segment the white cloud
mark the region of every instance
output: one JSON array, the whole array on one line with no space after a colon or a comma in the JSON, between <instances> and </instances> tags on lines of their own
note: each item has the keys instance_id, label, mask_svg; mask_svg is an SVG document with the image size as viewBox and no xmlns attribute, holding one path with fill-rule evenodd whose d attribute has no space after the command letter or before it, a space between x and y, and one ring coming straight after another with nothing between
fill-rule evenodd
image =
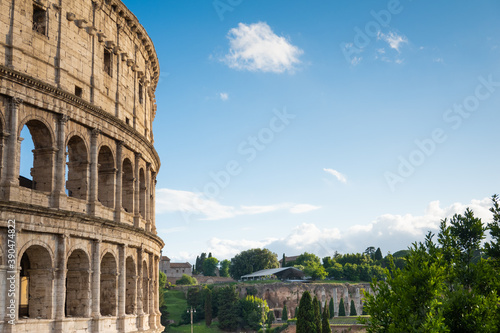
<instances>
[{"instance_id":1,"label":"white cloud","mask_svg":"<svg viewBox=\"0 0 500 333\"><path fill-rule=\"evenodd\" d=\"M295 214L299 214L315 210L322 208L320 206L316 206L308 204L298 204L293 206L288 210L292 213Z\"/></svg>"},{"instance_id":2,"label":"white cloud","mask_svg":"<svg viewBox=\"0 0 500 333\"><path fill-rule=\"evenodd\" d=\"M243 23L239 23L238 27L230 30L228 34L228 38L230 42L230 49L228 54L224 57L223 61L231 68L242 70L282 73L286 71L293 71L296 65L300 64L299 56L304 52L299 48L293 45L284 37L276 35L268 25L264 22L260 22L247 25Z\"/></svg>"},{"instance_id":3,"label":"white cloud","mask_svg":"<svg viewBox=\"0 0 500 333\"><path fill-rule=\"evenodd\" d=\"M228 93L222 92L218 95L220 95L220 99L223 101L224 101L228 100L229 96Z\"/></svg>"},{"instance_id":4,"label":"white cloud","mask_svg":"<svg viewBox=\"0 0 500 333\"><path fill-rule=\"evenodd\" d=\"M333 169L325 168L323 170L328 173L336 177L340 182L345 183L347 182L346 176L345 176L339 172Z\"/></svg>"},{"instance_id":5,"label":"white cloud","mask_svg":"<svg viewBox=\"0 0 500 333\"><path fill-rule=\"evenodd\" d=\"M443 58L437 57L439 58L435 58L431 61L438 63L444 63L444 62Z\"/></svg>"},{"instance_id":6,"label":"white cloud","mask_svg":"<svg viewBox=\"0 0 500 333\"><path fill-rule=\"evenodd\" d=\"M208 243L210 251L219 259L224 258L229 259L239 252L253 248L266 248L278 254L297 255L304 252L314 253L320 257L330 256L336 251L343 253L363 252L369 246L380 247L384 254L389 252L393 253L402 249L406 249L414 242L423 240L428 231L438 232L440 221L444 218L463 213L467 207L473 210L476 217L482 218L483 222L487 223L492 219L489 210L491 206L491 198L486 198L481 200L472 200L469 204L455 203L443 208L438 201L430 202L423 215L417 215L407 214L403 215L391 214L385 214L377 217L371 223L354 225L342 230L335 228L321 228L312 223L304 223L292 228L286 236L278 239L250 240L246 239L228 240L213 238Z\"/></svg>"},{"instance_id":7,"label":"white cloud","mask_svg":"<svg viewBox=\"0 0 500 333\"><path fill-rule=\"evenodd\" d=\"M377 37L379 39L381 39L388 43L391 48L394 49L399 53L400 52L400 48L402 44L408 43L408 39L404 36L402 35L398 35L398 34L394 32L390 32L387 34L385 34L379 31Z\"/></svg>"},{"instance_id":8,"label":"white cloud","mask_svg":"<svg viewBox=\"0 0 500 333\"><path fill-rule=\"evenodd\" d=\"M187 218L193 214L200 215L200 220L220 220L245 215L253 215L273 212L283 210L287 210L293 214L298 214L308 212L322 207L307 204L281 203L272 205L248 206L243 205L239 207L228 206L220 203L213 199L208 198L201 193L197 193L188 191L175 190L163 188L156 190L156 214L176 212L181 212Z\"/></svg>"},{"instance_id":9,"label":"white cloud","mask_svg":"<svg viewBox=\"0 0 500 333\"><path fill-rule=\"evenodd\" d=\"M351 62L350 62L352 66L355 66L359 64L363 58L362 57L358 57L354 56L351 60Z\"/></svg>"}]
</instances>

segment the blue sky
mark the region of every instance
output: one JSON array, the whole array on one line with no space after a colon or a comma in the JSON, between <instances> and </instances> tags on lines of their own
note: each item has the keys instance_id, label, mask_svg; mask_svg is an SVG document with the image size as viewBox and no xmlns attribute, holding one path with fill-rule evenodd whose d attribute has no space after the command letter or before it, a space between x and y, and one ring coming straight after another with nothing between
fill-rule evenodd
<instances>
[{"instance_id":1,"label":"blue sky","mask_svg":"<svg viewBox=\"0 0 500 333\"><path fill-rule=\"evenodd\" d=\"M157 229L166 244L163 253L176 261L193 261L200 252L210 252L219 259L229 259L240 251L255 247L266 247L279 254L296 255L306 251L324 256L339 252L362 252L369 246L380 247L384 254L405 248L438 226L440 219L470 207L488 222L489 196L500 191L498 140L500 90L500 1L333 1L263 0L171 1L123 0L152 37L160 62L161 74L156 93L158 109L154 125L155 145L162 162L157 185Z\"/></svg>"},{"instance_id":2,"label":"blue sky","mask_svg":"<svg viewBox=\"0 0 500 333\"><path fill-rule=\"evenodd\" d=\"M470 207L488 222L489 197L500 190L497 148L500 98L500 3L496 1L304 1L123 1L140 20L154 42L160 61L161 79L156 92L158 110L154 125L156 146L162 161L157 187L157 225L159 234L165 241L164 253L174 260L192 262L200 252L210 252L219 259L230 258L240 251L255 247L266 247L279 254L295 255L307 251L323 256L338 252L360 252L369 246L381 247L383 254L403 249L437 227L440 219Z\"/></svg>"}]
</instances>

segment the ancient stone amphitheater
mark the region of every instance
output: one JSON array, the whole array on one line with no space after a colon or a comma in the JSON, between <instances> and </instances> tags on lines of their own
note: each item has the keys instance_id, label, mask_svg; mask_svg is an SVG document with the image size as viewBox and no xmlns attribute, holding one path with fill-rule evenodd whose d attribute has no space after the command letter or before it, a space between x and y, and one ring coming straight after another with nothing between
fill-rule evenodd
<instances>
[{"instance_id":1,"label":"ancient stone amphitheater","mask_svg":"<svg viewBox=\"0 0 500 333\"><path fill-rule=\"evenodd\" d=\"M153 43L134 15L118 0L13 0L0 2L1 33L0 48L0 292L0 332L161 332L158 291L160 249L165 245L156 234L154 205L156 175L160 166L160 160L153 146L152 124L156 109L154 94L159 77L159 65ZM34 148L26 160L22 154L22 146L32 141ZM28 162L31 172L19 174Z\"/></svg>"}]
</instances>

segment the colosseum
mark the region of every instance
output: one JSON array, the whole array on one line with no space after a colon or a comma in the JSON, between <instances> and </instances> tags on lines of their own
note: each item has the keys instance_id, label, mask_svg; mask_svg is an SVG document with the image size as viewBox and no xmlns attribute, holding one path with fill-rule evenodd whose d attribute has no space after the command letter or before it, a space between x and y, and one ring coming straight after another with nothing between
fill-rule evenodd
<instances>
[{"instance_id":1,"label":"colosseum","mask_svg":"<svg viewBox=\"0 0 500 333\"><path fill-rule=\"evenodd\" d=\"M160 249L165 245L157 235L155 224L155 182L161 161L153 145L152 123L156 112L155 91L159 78L159 64L153 43L133 13L119 0L14 0L0 2L1 31L0 52L0 315L0 332L161 332L158 291ZM34 148L24 156L23 146Z\"/></svg>"}]
</instances>

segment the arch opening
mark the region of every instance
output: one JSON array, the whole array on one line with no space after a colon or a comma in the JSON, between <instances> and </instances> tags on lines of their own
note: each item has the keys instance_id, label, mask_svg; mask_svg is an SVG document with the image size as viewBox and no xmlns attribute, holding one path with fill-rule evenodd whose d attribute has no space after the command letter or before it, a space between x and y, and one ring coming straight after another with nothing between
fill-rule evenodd
<instances>
[{"instance_id":1,"label":"arch opening","mask_svg":"<svg viewBox=\"0 0 500 333\"><path fill-rule=\"evenodd\" d=\"M53 176L54 158L55 153L50 132L44 123L38 120L29 120L21 130L21 136L27 138L21 142L21 153L20 168L19 185L24 187L46 192L50 192L52 189Z\"/></svg>"},{"instance_id":2,"label":"arch opening","mask_svg":"<svg viewBox=\"0 0 500 333\"><path fill-rule=\"evenodd\" d=\"M87 200L88 176L88 166L89 166L87 149L83 140L78 136L74 136L68 141L67 148L67 158L66 187L67 195L78 199Z\"/></svg>"},{"instance_id":3,"label":"arch opening","mask_svg":"<svg viewBox=\"0 0 500 333\"><path fill-rule=\"evenodd\" d=\"M88 256L83 250L79 249L72 252L67 262L66 291L65 312L66 316L75 317L89 317L90 303L90 265Z\"/></svg>"},{"instance_id":4,"label":"arch opening","mask_svg":"<svg viewBox=\"0 0 500 333\"><path fill-rule=\"evenodd\" d=\"M116 316L117 287L117 267L115 258L112 254L108 252L101 260L100 290L100 312L102 316Z\"/></svg>"},{"instance_id":5,"label":"arch opening","mask_svg":"<svg viewBox=\"0 0 500 333\"><path fill-rule=\"evenodd\" d=\"M130 213L134 213L134 182L133 167L131 162L128 158L123 161L122 174L122 207L126 212Z\"/></svg>"},{"instance_id":6,"label":"arch opening","mask_svg":"<svg viewBox=\"0 0 500 333\"><path fill-rule=\"evenodd\" d=\"M135 263L131 257L127 257L126 262L126 303L125 308L126 314L132 314L136 313L136 282L137 280Z\"/></svg>"},{"instance_id":7,"label":"arch opening","mask_svg":"<svg viewBox=\"0 0 500 333\"><path fill-rule=\"evenodd\" d=\"M147 265L146 261L143 261L143 272L142 276L143 284L142 282L143 299L142 297L143 305L143 312L146 314L150 313L149 312L149 277Z\"/></svg>"},{"instance_id":8,"label":"arch opening","mask_svg":"<svg viewBox=\"0 0 500 333\"><path fill-rule=\"evenodd\" d=\"M144 218L146 218L146 189L147 189L145 176L144 169L141 168L139 172L139 211L140 215Z\"/></svg>"},{"instance_id":9,"label":"arch opening","mask_svg":"<svg viewBox=\"0 0 500 333\"><path fill-rule=\"evenodd\" d=\"M110 148L106 146L102 146L99 151L98 158L98 201L103 205L110 208L114 208L115 200L115 176L116 172L113 155Z\"/></svg>"},{"instance_id":10,"label":"arch opening","mask_svg":"<svg viewBox=\"0 0 500 333\"><path fill-rule=\"evenodd\" d=\"M53 269L49 252L44 247L37 245L31 245L24 253L21 258L21 268L19 286L19 317L46 319L51 318L52 310Z\"/></svg>"}]
</instances>

